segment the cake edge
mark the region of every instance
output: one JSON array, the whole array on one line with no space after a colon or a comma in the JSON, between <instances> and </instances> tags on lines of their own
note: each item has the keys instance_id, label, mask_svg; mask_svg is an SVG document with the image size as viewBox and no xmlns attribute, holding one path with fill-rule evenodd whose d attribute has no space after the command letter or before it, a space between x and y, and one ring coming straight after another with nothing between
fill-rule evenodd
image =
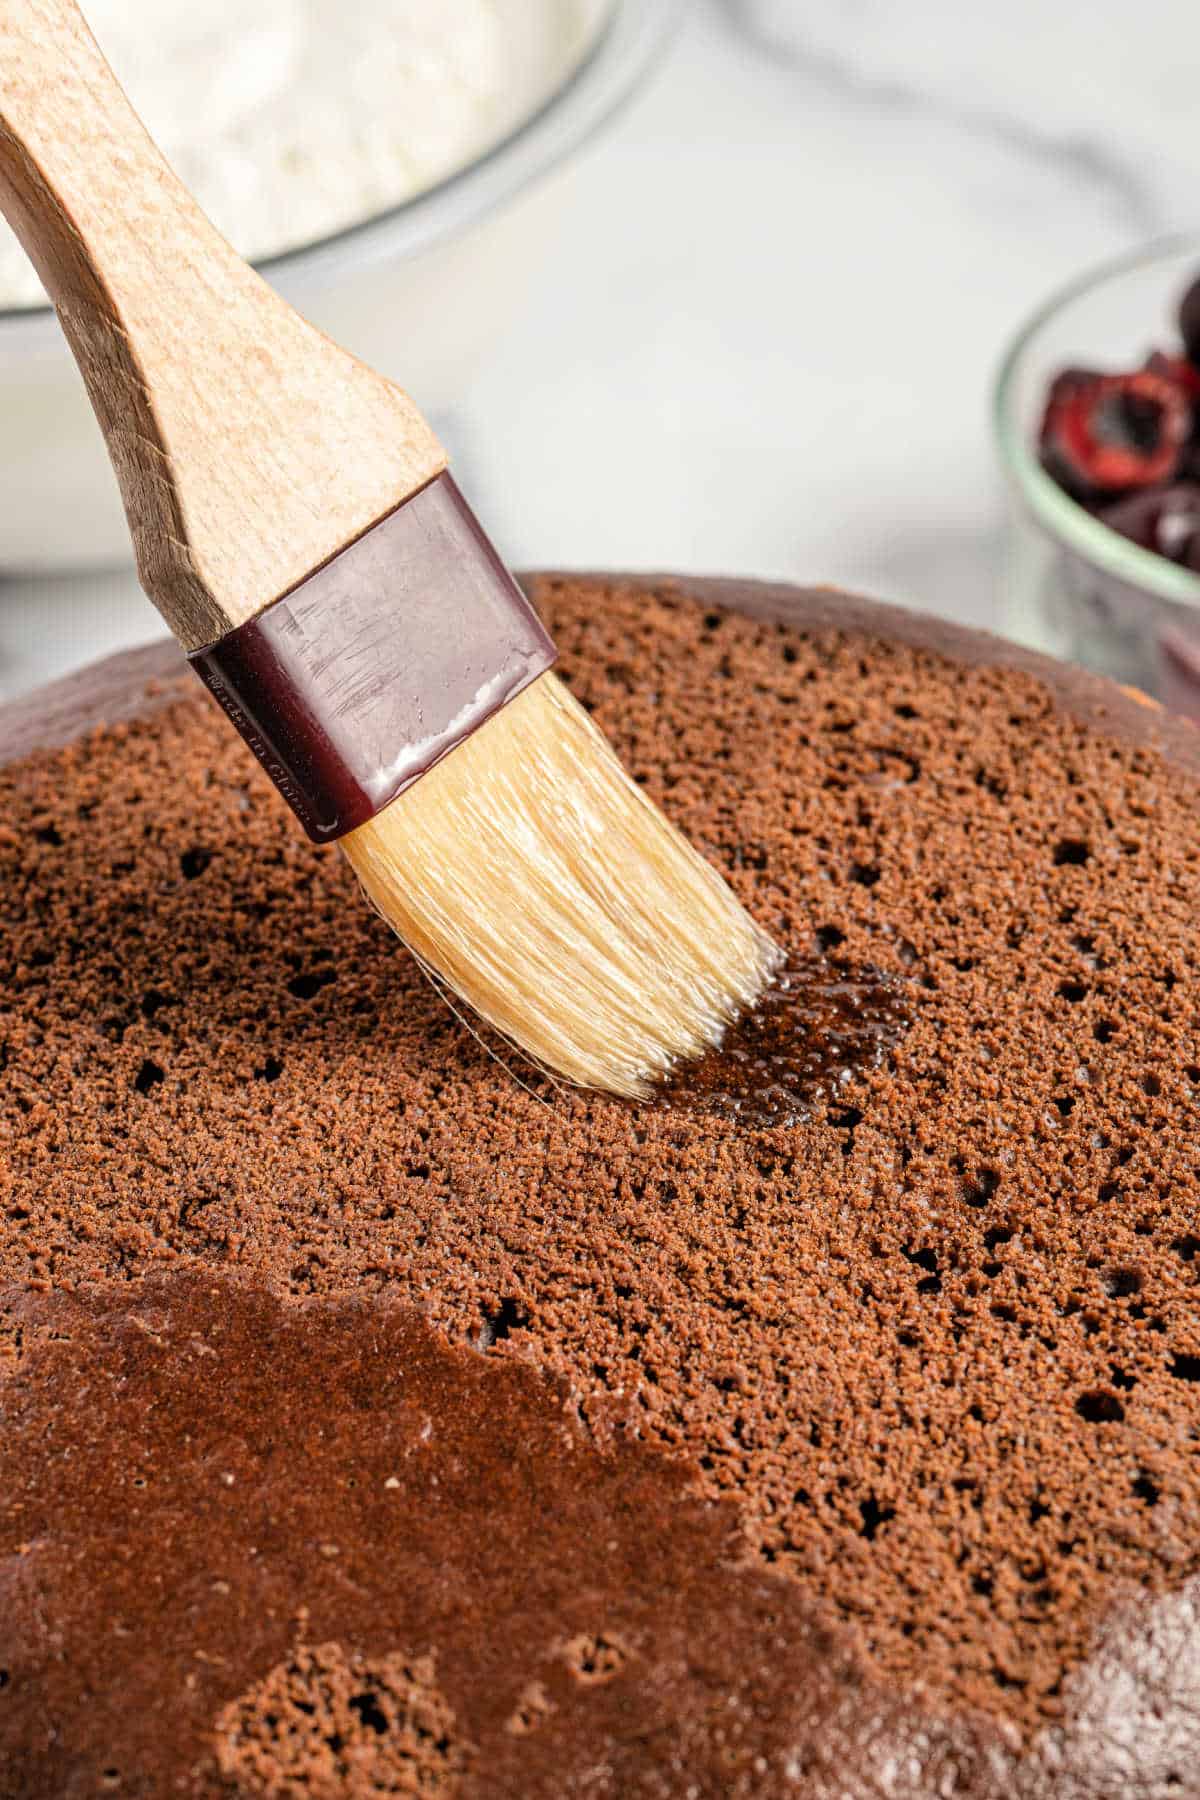
<instances>
[{"instance_id":1,"label":"cake edge","mask_svg":"<svg viewBox=\"0 0 1200 1800\"><path fill-rule=\"evenodd\" d=\"M541 587L560 581L650 591L805 631L838 632L877 641L892 641L972 666L1017 670L1042 682L1062 711L1091 728L1157 751L1183 770L1200 776L1200 731L1189 720L1167 713L1147 695L984 630L903 606L871 599L830 586L803 586L784 582L673 573L551 569L521 573L519 579L535 602ZM136 649L117 652L0 705L0 767L38 752L62 749L93 730L135 721L188 697L208 705L173 639L161 639Z\"/></svg>"}]
</instances>

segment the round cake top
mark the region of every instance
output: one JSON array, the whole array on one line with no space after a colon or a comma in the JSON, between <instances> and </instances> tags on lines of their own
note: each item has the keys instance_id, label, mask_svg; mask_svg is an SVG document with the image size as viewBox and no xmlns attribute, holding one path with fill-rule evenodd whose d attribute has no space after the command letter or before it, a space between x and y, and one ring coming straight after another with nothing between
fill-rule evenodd
<instances>
[{"instance_id":1,"label":"round cake top","mask_svg":"<svg viewBox=\"0 0 1200 1800\"><path fill-rule=\"evenodd\" d=\"M82 1770L119 1790L284 1793L303 1771L346 1792L680 1793L844 1792L1001 1794L1180 1793L1200 1762L1200 1672L1176 1650L1196 1625L1200 1235L1194 1116L1200 1080L1197 736L1104 684L963 632L840 598L726 584L550 577L536 584L569 680L644 783L798 959L852 982L883 979L903 995L904 1027L851 1078L808 1096L807 1118L748 1125L720 1107L631 1107L506 1067L444 1007L356 897L339 857L306 845L216 712L152 657L9 713L1 890L7 897L2 1271L13 1366L4 1393L0 1749L32 1770L23 1793L57 1791ZM121 718L80 741L82 720Z\"/></svg>"}]
</instances>

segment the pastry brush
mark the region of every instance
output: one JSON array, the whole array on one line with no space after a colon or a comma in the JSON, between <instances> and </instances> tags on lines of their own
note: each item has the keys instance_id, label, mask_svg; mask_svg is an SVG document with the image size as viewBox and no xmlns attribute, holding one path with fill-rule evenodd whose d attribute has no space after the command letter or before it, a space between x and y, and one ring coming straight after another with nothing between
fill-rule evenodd
<instances>
[{"instance_id":1,"label":"pastry brush","mask_svg":"<svg viewBox=\"0 0 1200 1800\"><path fill-rule=\"evenodd\" d=\"M84 379L120 484L142 585L207 685L316 842L338 840L372 903L437 980L544 1068L582 1085L637 1097L680 1060L700 1055L765 988L778 954L723 881L629 777L608 742L554 673L555 647L456 488L440 444L407 395L308 325L237 255L201 212L147 136L72 0L5 0L0 9L0 204L39 271Z\"/></svg>"}]
</instances>

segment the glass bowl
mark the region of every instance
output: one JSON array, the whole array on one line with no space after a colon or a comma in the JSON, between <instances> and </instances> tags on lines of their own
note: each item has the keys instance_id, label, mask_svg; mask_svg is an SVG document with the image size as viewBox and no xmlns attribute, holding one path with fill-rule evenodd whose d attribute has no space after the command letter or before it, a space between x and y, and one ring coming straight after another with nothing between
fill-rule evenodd
<instances>
[{"instance_id":1,"label":"glass bowl","mask_svg":"<svg viewBox=\"0 0 1200 1800\"><path fill-rule=\"evenodd\" d=\"M1049 382L1065 367L1132 370L1154 349L1174 350L1180 341L1174 312L1183 290L1200 271L1200 235L1168 239L1095 269L1052 297L1023 328L1002 363L994 394L994 426L1010 499L1001 590L1002 630L1029 646L1081 664L1145 692L1169 708L1200 720L1200 575L1130 542L1069 497L1040 467L1036 440Z\"/></svg>"},{"instance_id":2,"label":"glass bowl","mask_svg":"<svg viewBox=\"0 0 1200 1800\"><path fill-rule=\"evenodd\" d=\"M479 362L504 328L537 274L568 196L578 152L648 77L682 12L683 0L588 0L596 19L589 52L547 103L501 143L468 167L403 204L322 241L262 261L260 271L308 319L382 373L400 382L434 421L453 411ZM132 552L117 489L82 383L50 307L0 310L0 571L9 574L94 569L129 561Z\"/></svg>"}]
</instances>

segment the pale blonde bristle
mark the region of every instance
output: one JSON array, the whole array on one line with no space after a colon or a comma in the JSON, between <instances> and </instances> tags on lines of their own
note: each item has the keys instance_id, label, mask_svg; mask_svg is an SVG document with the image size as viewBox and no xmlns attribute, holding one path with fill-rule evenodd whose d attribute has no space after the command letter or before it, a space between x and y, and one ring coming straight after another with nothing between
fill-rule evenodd
<instances>
[{"instance_id":1,"label":"pale blonde bristle","mask_svg":"<svg viewBox=\"0 0 1200 1800\"><path fill-rule=\"evenodd\" d=\"M479 1015L542 1066L582 1086L638 1097L675 1064L717 1044L731 1019L757 1001L780 956L728 887L628 775L608 742L560 680L545 674L368 824L345 837L341 843L371 902L421 960Z\"/></svg>"}]
</instances>

